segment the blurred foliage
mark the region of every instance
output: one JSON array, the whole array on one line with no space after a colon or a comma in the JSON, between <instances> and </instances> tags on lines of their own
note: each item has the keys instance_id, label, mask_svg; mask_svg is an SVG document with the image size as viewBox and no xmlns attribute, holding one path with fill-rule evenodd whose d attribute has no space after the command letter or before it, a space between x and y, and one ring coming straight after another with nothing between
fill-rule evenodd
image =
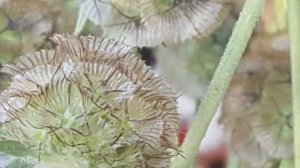
<instances>
[{"instance_id":1,"label":"blurred foliage","mask_svg":"<svg viewBox=\"0 0 300 168\"><path fill-rule=\"evenodd\" d=\"M194 97L198 98L202 97L204 93L206 88L213 76L215 70L222 55L224 49L231 34L232 29L236 19L232 14L224 22L214 33L207 37L199 40L188 41L175 45L171 45L163 47L157 47L155 55L158 61L157 67L162 74L179 90L184 93Z\"/></svg>"}]
</instances>

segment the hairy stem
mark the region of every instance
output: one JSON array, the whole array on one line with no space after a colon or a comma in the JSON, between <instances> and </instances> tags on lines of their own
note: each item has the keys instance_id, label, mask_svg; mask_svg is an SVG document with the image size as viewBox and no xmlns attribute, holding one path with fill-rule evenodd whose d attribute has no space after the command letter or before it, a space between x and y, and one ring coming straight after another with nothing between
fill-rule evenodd
<instances>
[{"instance_id":1,"label":"hairy stem","mask_svg":"<svg viewBox=\"0 0 300 168\"><path fill-rule=\"evenodd\" d=\"M191 126L190 130L187 135L186 139L182 146L183 155L186 157L184 158L180 156L176 157L172 164L172 168L182 168L189 167L189 164L193 162L199 146L205 134L209 124L227 89L237 67L240 59L244 51L251 36L253 30L259 17L265 2L265 0L247 0L240 15L224 53L209 87L206 96L201 104L198 109L197 114Z\"/></svg>"},{"instance_id":2,"label":"hairy stem","mask_svg":"<svg viewBox=\"0 0 300 168\"><path fill-rule=\"evenodd\" d=\"M291 46L291 62L292 70L291 68L292 77L293 105L294 128L294 134L295 154L295 167L300 167L300 113L300 61L300 18L299 20L300 12L300 1L298 0L288 0L288 12L289 30Z\"/></svg>"}]
</instances>

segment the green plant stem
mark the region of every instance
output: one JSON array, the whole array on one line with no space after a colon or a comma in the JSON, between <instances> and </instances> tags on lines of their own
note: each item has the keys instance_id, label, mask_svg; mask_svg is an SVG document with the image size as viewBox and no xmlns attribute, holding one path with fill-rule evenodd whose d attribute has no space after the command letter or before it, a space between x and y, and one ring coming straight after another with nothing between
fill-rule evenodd
<instances>
[{"instance_id":1,"label":"green plant stem","mask_svg":"<svg viewBox=\"0 0 300 168\"><path fill-rule=\"evenodd\" d=\"M239 159L234 153L230 153L228 162L227 163L227 167L230 168L238 168L239 166Z\"/></svg>"},{"instance_id":2,"label":"green plant stem","mask_svg":"<svg viewBox=\"0 0 300 168\"><path fill-rule=\"evenodd\" d=\"M176 156L172 164L172 168L185 168L189 167L189 164L193 162L199 146L204 136L209 124L227 89L237 67L240 59L244 51L251 36L253 30L259 17L264 4L266 0L247 0L245 4L238 20L236 24L231 37L225 50L222 58L218 66L214 76L208 89L206 96L198 109L197 114L191 126L190 130L187 135L186 139L182 146L182 150L185 157L180 156Z\"/></svg>"},{"instance_id":3,"label":"green plant stem","mask_svg":"<svg viewBox=\"0 0 300 168\"><path fill-rule=\"evenodd\" d=\"M300 167L300 75L300 22L300 1L298 0L288 0L288 14L289 28L291 52L291 68L292 78L293 106L294 129L295 161L295 167Z\"/></svg>"},{"instance_id":4,"label":"green plant stem","mask_svg":"<svg viewBox=\"0 0 300 168\"><path fill-rule=\"evenodd\" d=\"M280 168L294 168L295 166L294 167L294 162L293 157L289 158L288 158L281 160L279 167Z\"/></svg>"}]
</instances>

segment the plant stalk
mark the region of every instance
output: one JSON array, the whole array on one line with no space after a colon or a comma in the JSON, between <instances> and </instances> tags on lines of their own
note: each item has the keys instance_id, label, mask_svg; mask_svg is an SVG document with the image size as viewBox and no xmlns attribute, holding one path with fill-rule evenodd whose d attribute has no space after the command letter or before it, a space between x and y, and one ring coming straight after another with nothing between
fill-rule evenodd
<instances>
[{"instance_id":1,"label":"plant stalk","mask_svg":"<svg viewBox=\"0 0 300 168\"><path fill-rule=\"evenodd\" d=\"M292 156L291 158L286 158L280 161L280 163L279 168L291 168L296 167L294 165L294 161Z\"/></svg>"},{"instance_id":2,"label":"plant stalk","mask_svg":"<svg viewBox=\"0 0 300 168\"><path fill-rule=\"evenodd\" d=\"M291 65L292 83L293 107L294 129L294 138L295 160L295 167L300 167L300 75L300 22L300 1L298 0L288 0L288 19L289 25L290 45L290 49Z\"/></svg>"},{"instance_id":3,"label":"plant stalk","mask_svg":"<svg viewBox=\"0 0 300 168\"><path fill-rule=\"evenodd\" d=\"M205 134L209 124L213 116L224 96L232 78L237 67L240 59L245 50L245 49L250 38L257 21L260 15L265 2L265 0L247 0L245 4L238 20L235 26L226 48L209 87L205 97L202 103L199 107L196 116L186 137L186 139L182 146L182 149L184 157L180 156L175 157L172 163L172 168L185 168L189 166L194 160L200 144Z\"/></svg>"}]
</instances>

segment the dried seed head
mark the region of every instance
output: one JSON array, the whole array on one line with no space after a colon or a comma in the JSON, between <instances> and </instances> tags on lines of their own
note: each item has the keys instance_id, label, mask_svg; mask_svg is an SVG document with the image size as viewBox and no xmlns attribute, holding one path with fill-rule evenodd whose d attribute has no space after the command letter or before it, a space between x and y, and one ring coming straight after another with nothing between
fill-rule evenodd
<instances>
[{"instance_id":1,"label":"dried seed head","mask_svg":"<svg viewBox=\"0 0 300 168\"><path fill-rule=\"evenodd\" d=\"M41 160L58 155L71 158L77 157L88 162L90 166L137 167L168 167L170 158L177 153L177 132L179 125L179 120L176 108L176 95L161 78L154 74L135 53L134 49L112 40L92 37L77 37L56 35L51 39L59 46L54 50L48 51L44 50L31 54L22 56L11 65L4 65L2 71L11 75L12 79L11 85L0 95L1 128L1 139L16 140L37 151Z\"/></svg>"},{"instance_id":2,"label":"dried seed head","mask_svg":"<svg viewBox=\"0 0 300 168\"><path fill-rule=\"evenodd\" d=\"M229 146L245 161L249 163L253 166L262 166L270 160L276 159L287 158L293 155L293 130L292 117L290 71L289 60L289 48L285 47L288 40L286 35L277 35L272 37L266 36L258 37L254 38L246 54L242 59L225 97L223 101L220 123L224 126L224 130L228 137Z\"/></svg>"},{"instance_id":3,"label":"dried seed head","mask_svg":"<svg viewBox=\"0 0 300 168\"><path fill-rule=\"evenodd\" d=\"M195 37L202 37L207 35L210 33L221 23L228 13L229 9L229 0L184 0L128 0L112 0L98 1L88 0L89 2L79 1L80 12L84 13L84 9L88 18L104 28L104 34L109 37L117 39L124 40L128 44L135 46L155 46L164 43L177 43ZM86 9L87 4L93 4L93 7ZM109 10L106 6L110 6Z\"/></svg>"}]
</instances>

